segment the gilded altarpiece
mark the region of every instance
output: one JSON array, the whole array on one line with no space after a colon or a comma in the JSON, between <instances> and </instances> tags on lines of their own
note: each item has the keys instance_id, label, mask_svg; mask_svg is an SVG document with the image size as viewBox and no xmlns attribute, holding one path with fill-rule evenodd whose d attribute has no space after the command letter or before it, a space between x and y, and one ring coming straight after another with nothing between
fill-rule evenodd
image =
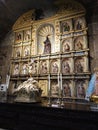
<instances>
[{"instance_id":1,"label":"gilded altarpiece","mask_svg":"<svg viewBox=\"0 0 98 130\"><path fill-rule=\"evenodd\" d=\"M47 97L50 99L49 100L57 98L60 100L67 99L74 99L72 100L84 99L87 86L88 86L89 77L90 73L89 68L89 48L87 38L87 26L85 18L85 10L83 6L75 1L70 0L63 3L62 1L59 5L55 5L59 7L58 11L55 12L55 14L46 18L45 17L41 19L35 20L34 15L33 16L31 15L35 13L35 10L32 10L22 15L16 22L13 27L13 29L15 33L15 40L14 45L12 45L13 49L11 63L11 84L13 84L9 89L9 93L11 93L12 87L13 85L13 90L17 85L18 81L24 82L27 78L31 76L39 82L39 86L41 87L43 91L42 93L42 97Z\"/></svg>"}]
</instances>

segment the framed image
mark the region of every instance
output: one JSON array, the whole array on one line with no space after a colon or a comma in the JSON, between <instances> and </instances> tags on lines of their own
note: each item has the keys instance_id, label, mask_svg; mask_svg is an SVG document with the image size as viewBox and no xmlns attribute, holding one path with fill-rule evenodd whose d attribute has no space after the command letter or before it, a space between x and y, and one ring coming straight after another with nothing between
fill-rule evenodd
<instances>
[{"instance_id":1,"label":"framed image","mask_svg":"<svg viewBox=\"0 0 98 130\"><path fill-rule=\"evenodd\" d=\"M73 87L72 82L72 80L65 80L67 79L63 80L63 86L62 84L63 88L63 96L66 97L72 97L73 96L73 92L72 85Z\"/></svg>"},{"instance_id":2,"label":"framed image","mask_svg":"<svg viewBox=\"0 0 98 130\"><path fill-rule=\"evenodd\" d=\"M75 73L83 73L85 69L85 62L86 64L85 59L84 57L76 57L74 63L75 61L74 67Z\"/></svg>"},{"instance_id":3,"label":"framed image","mask_svg":"<svg viewBox=\"0 0 98 130\"><path fill-rule=\"evenodd\" d=\"M72 24L72 20L70 19L71 20L62 21L61 24L61 31L62 33L66 33L72 31L73 27Z\"/></svg>"},{"instance_id":4,"label":"framed image","mask_svg":"<svg viewBox=\"0 0 98 130\"><path fill-rule=\"evenodd\" d=\"M60 86L58 85L58 81L54 79L55 80L51 80L51 96L54 97L58 97L59 95L59 91L60 87L59 89Z\"/></svg>"},{"instance_id":5,"label":"framed image","mask_svg":"<svg viewBox=\"0 0 98 130\"><path fill-rule=\"evenodd\" d=\"M13 54L15 59L16 58L20 58L22 54L22 46L15 46L14 49Z\"/></svg>"},{"instance_id":6,"label":"framed image","mask_svg":"<svg viewBox=\"0 0 98 130\"><path fill-rule=\"evenodd\" d=\"M38 61L33 59L30 60L32 61L28 63L28 74L31 75L39 73L38 72Z\"/></svg>"},{"instance_id":7,"label":"framed image","mask_svg":"<svg viewBox=\"0 0 98 130\"><path fill-rule=\"evenodd\" d=\"M23 52L22 56L25 57L31 56L30 55L30 45L24 45L23 47L23 51L21 52Z\"/></svg>"},{"instance_id":8,"label":"framed image","mask_svg":"<svg viewBox=\"0 0 98 130\"><path fill-rule=\"evenodd\" d=\"M39 86L42 90L42 97L44 97L48 96L48 81L46 80L39 80Z\"/></svg>"},{"instance_id":9,"label":"framed image","mask_svg":"<svg viewBox=\"0 0 98 130\"><path fill-rule=\"evenodd\" d=\"M43 60L41 61L40 62L40 69L39 67L40 70L40 74L47 74L48 72L48 60Z\"/></svg>"},{"instance_id":10,"label":"framed image","mask_svg":"<svg viewBox=\"0 0 98 130\"><path fill-rule=\"evenodd\" d=\"M64 74L68 74L72 73L73 69L71 68L73 68L72 59L70 58L63 58L62 61L62 65L61 63L62 67L62 73Z\"/></svg>"},{"instance_id":11,"label":"framed image","mask_svg":"<svg viewBox=\"0 0 98 130\"><path fill-rule=\"evenodd\" d=\"M80 17L76 18L72 21L74 21L74 30L81 30L85 28L86 26L86 22L84 17Z\"/></svg>"},{"instance_id":12,"label":"framed image","mask_svg":"<svg viewBox=\"0 0 98 130\"><path fill-rule=\"evenodd\" d=\"M22 75L28 75L28 62L23 62L22 64L21 62L21 66L20 73Z\"/></svg>"},{"instance_id":13,"label":"framed image","mask_svg":"<svg viewBox=\"0 0 98 130\"><path fill-rule=\"evenodd\" d=\"M24 41L30 41L31 39L31 29L27 29L29 30L24 30Z\"/></svg>"},{"instance_id":14,"label":"framed image","mask_svg":"<svg viewBox=\"0 0 98 130\"><path fill-rule=\"evenodd\" d=\"M85 98L86 91L87 85L87 84L86 80L76 80L75 84L76 88L77 97L80 98Z\"/></svg>"},{"instance_id":15,"label":"framed image","mask_svg":"<svg viewBox=\"0 0 98 130\"><path fill-rule=\"evenodd\" d=\"M12 75L14 76L18 76L20 72L20 64L18 63L13 63L12 70Z\"/></svg>"},{"instance_id":16,"label":"framed image","mask_svg":"<svg viewBox=\"0 0 98 130\"><path fill-rule=\"evenodd\" d=\"M80 51L78 50L83 50L85 47L85 42L86 44L84 37L85 36L77 36L79 37L75 37L74 40L74 44L75 50Z\"/></svg>"},{"instance_id":17,"label":"framed image","mask_svg":"<svg viewBox=\"0 0 98 130\"><path fill-rule=\"evenodd\" d=\"M62 44L62 51L63 53L71 51L73 49L72 44L72 38L65 38L67 39L63 39Z\"/></svg>"},{"instance_id":18,"label":"framed image","mask_svg":"<svg viewBox=\"0 0 98 130\"><path fill-rule=\"evenodd\" d=\"M18 43L23 41L23 31L18 31L20 32L16 32L15 35L15 42Z\"/></svg>"},{"instance_id":19,"label":"framed image","mask_svg":"<svg viewBox=\"0 0 98 130\"><path fill-rule=\"evenodd\" d=\"M50 72L53 74L57 74L59 71L59 64L58 60L51 60L50 65Z\"/></svg>"}]
</instances>

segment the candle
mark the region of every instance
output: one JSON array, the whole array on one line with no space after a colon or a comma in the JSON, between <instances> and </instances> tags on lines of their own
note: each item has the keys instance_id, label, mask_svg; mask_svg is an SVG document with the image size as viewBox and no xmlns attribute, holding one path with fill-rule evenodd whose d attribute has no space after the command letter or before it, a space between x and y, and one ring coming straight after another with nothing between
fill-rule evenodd
<instances>
[{"instance_id":1,"label":"candle","mask_svg":"<svg viewBox=\"0 0 98 130\"><path fill-rule=\"evenodd\" d=\"M58 74L58 88L59 86L59 72Z\"/></svg>"},{"instance_id":2,"label":"candle","mask_svg":"<svg viewBox=\"0 0 98 130\"><path fill-rule=\"evenodd\" d=\"M62 89L62 74L60 74L60 78L61 84L61 91Z\"/></svg>"},{"instance_id":3,"label":"candle","mask_svg":"<svg viewBox=\"0 0 98 130\"><path fill-rule=\"evenodd\" d=\"M50 90L50 73L48 76L48 80L49 86L48 85L49 88L49 92Z\"/></svg>"}]
</instances>

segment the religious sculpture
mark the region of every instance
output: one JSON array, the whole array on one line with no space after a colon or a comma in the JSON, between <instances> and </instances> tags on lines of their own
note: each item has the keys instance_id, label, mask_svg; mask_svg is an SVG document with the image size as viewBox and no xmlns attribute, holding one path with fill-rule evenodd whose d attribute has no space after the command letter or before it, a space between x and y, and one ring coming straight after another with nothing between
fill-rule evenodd
<instances>
[{"instance_id":1,"label":"religious sculpture","mask_svg":"<svg viewBox=\"0 0 98 130\"><path fill-rule=\"evenodd\" d=\"M32 78L34 77L30 77L27 81L25 81L19 85L15 90L14 88L13 95L15 95L16 96L15 101L18 102L40 102L41 100L41 96L42 92L41 87L40 89L37 81Z\"/></svg>"},{"instance_id":2,"label":"religious sculpture","mask_svg":"<svg viewBox=\"0 0 98 130\"><path fill-rule=\"evenodd\" d=\"M92 76L90 81L86 92L86 96L85 99L90 101L90 100L95 102L98 103L98 68L95 68L94 70L94 74Z\"/></svg>"},{"instance_id":3,"label":"religious sculpture","mask_svg":"<svg viewBox=\"0 0 98 130\"><path fill-rule=\"evenodd\" d=\"M44 54L50 54L51 52L51 43L47 35L45 42L44 40Z\"/></svg>"}]
</instances>

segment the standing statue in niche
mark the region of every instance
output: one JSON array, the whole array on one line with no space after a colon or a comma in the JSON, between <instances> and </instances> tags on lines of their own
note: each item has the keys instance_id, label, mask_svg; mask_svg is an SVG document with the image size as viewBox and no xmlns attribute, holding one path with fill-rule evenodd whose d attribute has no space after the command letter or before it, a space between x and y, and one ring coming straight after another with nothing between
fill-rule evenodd
<instances>
[{"instance_id":1,"label":"standing statue in niche","mask_svg":"<svg viewBox=\"0 0 98 130\"><path fill-rule=\"evenodd\" d=\"M44 54L50 54L51 52L51 43L47 35L45 42L44 40Z\"/></svg>"}]
</instances>

